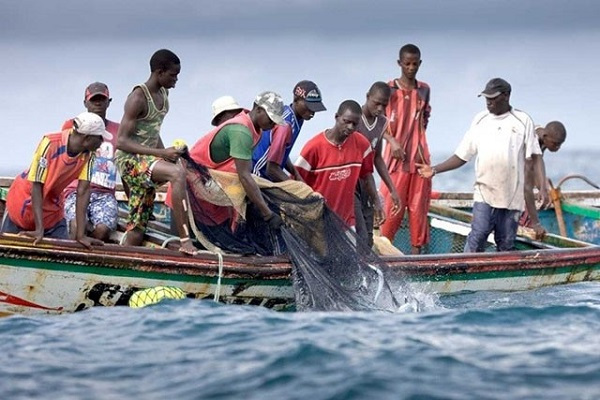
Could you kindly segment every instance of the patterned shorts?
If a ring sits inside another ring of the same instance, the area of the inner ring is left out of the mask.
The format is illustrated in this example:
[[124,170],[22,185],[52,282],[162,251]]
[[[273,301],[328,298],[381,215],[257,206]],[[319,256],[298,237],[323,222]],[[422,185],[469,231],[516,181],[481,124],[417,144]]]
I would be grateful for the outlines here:
[[[101,224],[108,226],[112,230],[116,230],[118,217],[118,207],[116,197],[109,193],[101,192],[91,192],[89,204],[87,210],[87,220],[92,224],[92,229]],[[65,218],[68,223],[76,218],[76,192],[73,192],[65,198]]]
[[129,155],[126,159],[118,163],[119,172],[124,183],[128,185],[130,191],[129,196],[129,214],[127,226],[127,230],[131,230],[136,228],[145,231],[148,222],[153,212],[156,189],[160,184],[152,181],[151,177],[153,168],[160,159],[154,156],[142,155]]

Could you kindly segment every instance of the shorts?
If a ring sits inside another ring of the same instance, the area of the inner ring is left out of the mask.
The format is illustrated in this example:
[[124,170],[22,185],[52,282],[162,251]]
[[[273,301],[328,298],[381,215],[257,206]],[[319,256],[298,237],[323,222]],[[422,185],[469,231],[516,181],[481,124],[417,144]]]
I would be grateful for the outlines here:
[[[92,229],[101,224],[106,226],[113,231],[117,229],[118,213],[118,206],[116,198],[113,194],[104,192],[91,192],[89,204],[87,210],[87,220],[91,223]],[[65,198],[65,218],[68,224],[76,218],[76,201],[77,193],[73,192]]]
[[152,170],[161,159],[153,156],[145,155],[133,155],[129,154],[127,158],[118,163],[119,172],[124,183],[128,185],[130,191],[129,196],[129,214],[127,224],[127,230],[139,229],[145,232],[149,219],[153,212],[156,189],[162,183],[157,183],[152,180]]
[[[53,226],[49,228],[44,230],[43,236],[48,238],[61,239],[69,239],[66,221],[63,217],[58,223]],[[11,220],[9,214],[5,213],[0,232],[7,233],[12,233],[17,234],[21,232],[27,230],[20,227]]]

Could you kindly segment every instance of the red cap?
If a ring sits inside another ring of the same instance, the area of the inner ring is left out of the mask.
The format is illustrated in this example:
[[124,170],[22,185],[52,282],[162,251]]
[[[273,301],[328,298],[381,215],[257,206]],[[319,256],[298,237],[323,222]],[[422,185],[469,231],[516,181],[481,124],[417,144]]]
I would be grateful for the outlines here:
[[109,94],[109,90],[106,84],[99,82],[95,82],[91,84],[86,88],[84,97],[85,101],[87,101],[93,97],[97,95],[101,95],[107,98],[110,98]]

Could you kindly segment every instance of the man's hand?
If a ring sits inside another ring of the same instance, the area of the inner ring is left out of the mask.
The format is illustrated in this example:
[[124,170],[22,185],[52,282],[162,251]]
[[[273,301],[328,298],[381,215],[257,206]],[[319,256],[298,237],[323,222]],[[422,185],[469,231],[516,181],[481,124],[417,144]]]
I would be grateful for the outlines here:
[[417,167],[417,171],[420,176],[426,179],[428,179],[435,175],[435,171],[430,165],[418,163],[414,163]]
[[93,238],[88,236],[84,236],[76,239],[77,241],[89,250],[94,246],[100,246],[104,245],[104,242],[98,239]]
[[163,153],[162,158],[168,161],[175,163],[179,158],[185,151],[185,148],[172,147],[168,147],[168,148],[162,150]]
[[374,205],[374,217],[373,224],[374,228],[378,228],[379,226],[385,222],[386,218],[385,212],[380,202],[378,200]]
[[23,231],[19,233],[19,235],[24,236],[30,237],[34,239],[33,244],[34,246],[38,244],[43,238],[43,230],[41,231],[35,230],[33,231]]
[[281,229],[279,228],[283,225],[283,221],[281,218],[277,213],[273,212],[266,218],[264,220],[269,226],[269,227],[274,230]]
[[391,191],[391,196],[393,204],[393,206],[391,210],[391,216],[395,216],[400,212],[401,208],[401,201],[397,192],[395,189]]
[[537,224],[533,224],[530,228],[534,231],[536,240],[541,240],[545,237],[547,233],[545,229],[540,223],[535,223]]
[[389,135],[386,139],[390,145],[391,155],[393,158],[398,159],[402,161],[405,159],[405,154],[404,150],[398,141],[394,138],[390,136]]

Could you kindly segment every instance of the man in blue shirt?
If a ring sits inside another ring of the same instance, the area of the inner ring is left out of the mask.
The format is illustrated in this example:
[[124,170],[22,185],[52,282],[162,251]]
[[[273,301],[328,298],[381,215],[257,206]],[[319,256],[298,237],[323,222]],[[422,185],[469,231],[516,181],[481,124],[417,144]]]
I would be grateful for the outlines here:
[[293,175],[296,179],[301,180],[289,157],[292,148],[298,137],[304,121],[312,119],[315,113],[326,109],[322,102],[321,92],[315,83],[304,79],[296,85],[293,92],[294,96],[292,104],[284,107],[284,115],[285,125],[278,125],[270,131],[263,131],[261,139],[253,151],[253,174],[277,183],[291,178],[284,172],[284,168]]

